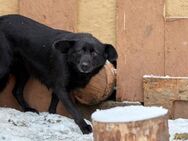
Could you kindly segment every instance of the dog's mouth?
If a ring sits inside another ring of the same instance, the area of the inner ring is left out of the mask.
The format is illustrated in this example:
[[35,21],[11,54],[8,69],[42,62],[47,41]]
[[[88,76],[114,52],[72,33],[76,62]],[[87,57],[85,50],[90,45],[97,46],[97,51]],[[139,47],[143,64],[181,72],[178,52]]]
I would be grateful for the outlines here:
[[91,68],[90,70],[87,70],[79,69],[79,72],[87,74],[87,73],[91,73],[92,72]]

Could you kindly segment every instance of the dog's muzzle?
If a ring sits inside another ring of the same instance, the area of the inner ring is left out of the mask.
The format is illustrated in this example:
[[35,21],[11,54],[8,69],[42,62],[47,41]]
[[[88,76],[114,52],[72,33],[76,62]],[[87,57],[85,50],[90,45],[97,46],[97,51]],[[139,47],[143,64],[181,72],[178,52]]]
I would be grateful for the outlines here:
[[78,67],[79,71],[83,73],[88,73],[92,71],[91,65],[87,62],[82,62]]

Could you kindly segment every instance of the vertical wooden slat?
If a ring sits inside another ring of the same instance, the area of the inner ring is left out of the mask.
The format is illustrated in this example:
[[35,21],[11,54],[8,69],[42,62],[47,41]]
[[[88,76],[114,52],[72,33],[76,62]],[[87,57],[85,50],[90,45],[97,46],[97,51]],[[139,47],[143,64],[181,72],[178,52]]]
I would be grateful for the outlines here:
[[143,101],[143,96],[142,75],[147,74],[164,75],[164,21],[163,16],[164,0],[121,0],[117,0],[117,44],[119,56],[118,64],[117,85],[117,100],[124,100]]
[[78,18],[78,28],[79,32],[87,32],[92,33],[92,34],[103,42],[108,43],[115,45],[116,40],[115,33],[115,26],[116,18],[115,20],[116,14],[116,0],[78,0],[79,5]]
[[188,0],[164,0],[166,1],[165,4],[165,13],[166,17],[188,17]]
[[0,0],[0,15],[13,14],[18,13],[18,0]]
[[168,19],[167,23],[166,21],[165,38],[165,56],[166,64],[165,62],[166,75],[175,76],[188,76],[188,19]]
[[19,6],[19,10],[20,14],[27,16],[52,27],[73,31],[76,31],[77,23],[77,0],[20,0]]

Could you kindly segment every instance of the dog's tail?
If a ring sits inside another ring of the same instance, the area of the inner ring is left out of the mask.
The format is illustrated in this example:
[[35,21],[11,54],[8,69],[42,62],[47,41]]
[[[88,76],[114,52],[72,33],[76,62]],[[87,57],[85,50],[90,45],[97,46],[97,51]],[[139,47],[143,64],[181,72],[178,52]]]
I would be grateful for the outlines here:
[[0,92],[4,90],[9,80],[9,73],[6,74],[2,77],[0,79]]

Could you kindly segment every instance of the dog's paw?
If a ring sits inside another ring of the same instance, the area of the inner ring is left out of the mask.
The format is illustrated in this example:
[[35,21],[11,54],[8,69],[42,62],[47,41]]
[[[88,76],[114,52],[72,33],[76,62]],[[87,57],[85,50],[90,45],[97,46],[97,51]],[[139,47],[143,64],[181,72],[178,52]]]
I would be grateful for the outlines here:
[[52,109],[50,109],[47,111],[51,114],[56,114],[56,110]]
[[92,127],[89,125],[85,126],[81,129],[81,130],[83,134],[88,134],[92,132]]
[[92,128],[91,125],[87,124],[83,119],[83,121],[77,122],[78,126],[79,126],[81,131],[82,131],[83,134],[88,134],[92,132]]
[[36,109],[28,107],[24,109],[24,112],[33,112],[39,114],[39,113]]

